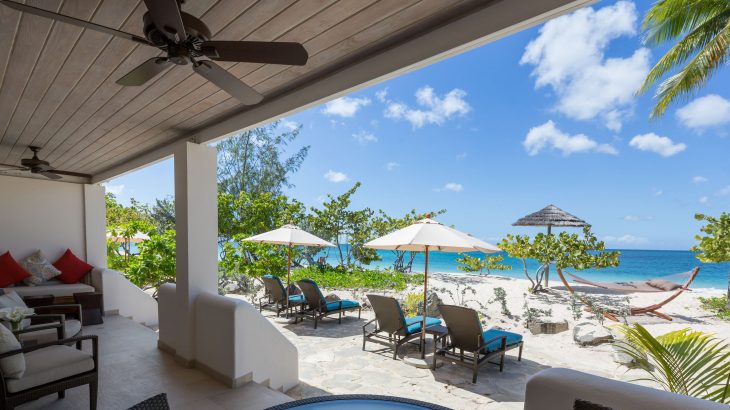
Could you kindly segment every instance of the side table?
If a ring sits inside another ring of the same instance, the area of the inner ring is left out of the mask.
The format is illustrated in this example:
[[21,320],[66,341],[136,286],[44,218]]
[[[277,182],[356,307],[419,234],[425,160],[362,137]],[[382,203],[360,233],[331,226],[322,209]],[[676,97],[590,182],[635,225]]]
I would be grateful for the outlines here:
[[86,292],[82,293],[74,293],[75,302],[81,305],[82,313],[82,326],[101,324],[103,323],[103,294],[99,292]]

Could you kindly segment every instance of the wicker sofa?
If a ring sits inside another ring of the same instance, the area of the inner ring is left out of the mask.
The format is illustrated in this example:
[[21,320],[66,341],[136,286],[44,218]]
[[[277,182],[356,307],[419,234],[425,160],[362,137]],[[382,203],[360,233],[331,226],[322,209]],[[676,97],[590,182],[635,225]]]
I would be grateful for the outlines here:
[[17,285],[0,289],[13,291],[23,298],[44,295],[53,295],[56,299],[53,303],[72,303],[74,293],[102,292],[101,279],[102,269],[94,268],[91,272],[84,277],[80,282],[72,284],[66,284],[59,281],[52,280],[40,285],[35,286]]

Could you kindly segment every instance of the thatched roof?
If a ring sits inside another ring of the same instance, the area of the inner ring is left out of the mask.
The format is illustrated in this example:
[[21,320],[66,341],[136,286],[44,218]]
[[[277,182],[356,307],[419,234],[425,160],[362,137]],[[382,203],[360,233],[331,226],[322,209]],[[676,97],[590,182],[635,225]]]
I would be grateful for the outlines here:
[[558,208],[551,204],[541,210],[523,217],[511,225],[516,226],[559,226],[576,227],[591,226],[587,222]]

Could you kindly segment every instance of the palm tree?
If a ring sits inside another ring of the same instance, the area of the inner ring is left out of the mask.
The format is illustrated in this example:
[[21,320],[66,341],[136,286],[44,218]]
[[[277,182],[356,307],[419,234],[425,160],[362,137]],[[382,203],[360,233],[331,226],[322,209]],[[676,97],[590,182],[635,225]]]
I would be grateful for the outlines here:
[[643,94],[656,82],[663,77],[671,70],[684,64],[678,71],[660,83],[655,96],[657,102],[651,114],[651,118],[657,118],[663,114],[671,102],[679,97],[688,98],[709,80],[711,75],[727,62],[730,43],[730,0],[658,0],[648,12],[643,21],[643,28],[645,32],[644,43],[651,46],[661,45],[684,35],[657,63],[648,74],[637,94]]

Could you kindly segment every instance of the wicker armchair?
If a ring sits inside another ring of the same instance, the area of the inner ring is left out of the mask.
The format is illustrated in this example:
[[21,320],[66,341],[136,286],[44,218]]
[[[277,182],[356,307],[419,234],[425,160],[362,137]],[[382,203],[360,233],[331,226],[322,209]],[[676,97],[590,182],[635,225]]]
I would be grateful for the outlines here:
[[[97,402],[98,376],[98,335],[90,335],[57,340],[53,342],[27,346],[0,354],[0,359],[23,353],[26,361],[26,370],[22,377],[18,379],[6,378],[0,369],[0,408],[11,410],[24,403],[38,399],[44,396],[56,393],[59,398],[64,398],[67,389],[88,384],[90,395],[90,409],[95,410]],[[92,354],[67,346],[75,344],[80,347],[84,340],[92,340]],[[39,325],[40,327],[62,331],[59,323]],[[19,333],[37,331],[37,329],[21,329]]]

